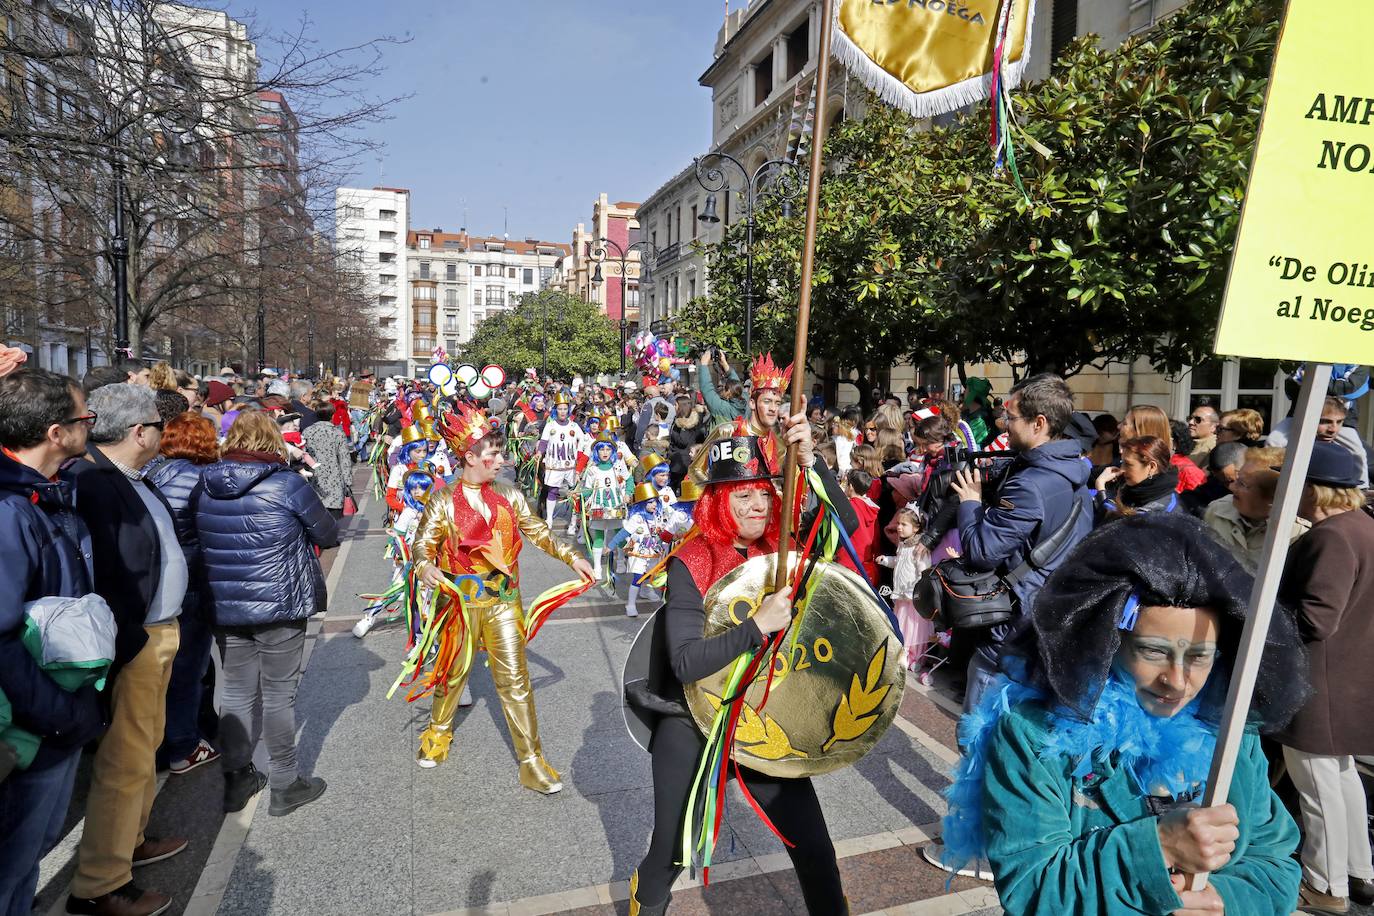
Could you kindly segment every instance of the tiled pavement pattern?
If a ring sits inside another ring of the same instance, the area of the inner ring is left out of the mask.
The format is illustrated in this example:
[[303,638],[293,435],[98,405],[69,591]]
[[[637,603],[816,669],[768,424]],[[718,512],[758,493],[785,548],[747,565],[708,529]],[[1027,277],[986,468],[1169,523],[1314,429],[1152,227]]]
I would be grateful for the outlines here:
[[[574,913],[587,916],[626,913],[626,881],[645,850],[652,824],[649,760],[624,731],[618,689],[622,661],[641,622],[623,618],[620,598],[592,593],[559,612],[528,651],[546,757],[564,774],[564,792],[545,798],[520,787],[501,713],[487,672],[479,667],[471,679],[476,706],[462,711],[450,761],[426,772],[412,763],[417,734],[427,721],[428,703],[386,698],[403,650],[399,630],[379,628],[361,642],[348,633],[362,605],[355,595],[382,587],[388,577],[376,503],[369,498],[351,524],[347,548],[335,553],[329,614],[320,621],[297,703],[302,766],[330,782],[324,798],[287,818],[268,818],[265,797],[230,824],[217,809],[223,780],[216,764],[167,782],[153,811],[150,833],[187,833],[193,844],[185,854],[139,871],[139,883],[175,894],[174,914],[305,914]],[[854,913],[925,914],[1001,913],[990,885],[962,878],[950,883],[919,856],[942,812],[956,719],[949,701],[911,686],[896,725],[859,765],[817,780]],[[786,853],[733,790],[709,889],[685,876],[674,893],[673,914],[788,914],[805,912]],[[38,912],[60,912],[79,828],[44,862]],[[531,547],[522,558],[526,598],[571,576],[567,569]]]

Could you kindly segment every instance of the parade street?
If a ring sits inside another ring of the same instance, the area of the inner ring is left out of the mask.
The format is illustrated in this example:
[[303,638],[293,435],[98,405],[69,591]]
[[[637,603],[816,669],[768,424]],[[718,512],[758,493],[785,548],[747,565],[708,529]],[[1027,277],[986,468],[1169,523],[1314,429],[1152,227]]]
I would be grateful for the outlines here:
[[[428,719],[429,700],[386,699],[403,654],[404,634],[400,626],[380,626],[361,641],[350,634],[363,603],[355,596],[382,588],[390,575],[380,518],[384,507],[369,494],[351,521],[341,549],[325,554],[331,606],[309,626],[313,637],[297,703],[301,770],[325,778],[330,788],[321,800],[289,818],[268,817],[266,791],[243,811],[226,818],[219,810],[222,775],[217,765],[164,779],[148,830],[183,831],[193,839],[187,853],[138,871],[174,895],[174,913],[266,916],[270,914],[625,913],[628,878],[645,853],[652,824],[650,756],[633,744],[624,726],[619,686],[624,657],[648,612],[635,621],[622,616],[623,600],[592,592],[558,612],[532,643],[528,654],[546,756],[563,775],[564,791],[545,797],[522,788],[489,674],[478,660],[471,682],[475,705],[460,711],[450,760],[426,771],[414,765],[417,736]],[[954,704],[926,698],[912,681],[896,722],[876,750],[857,765],[816,780],[855,913],[1000,914],[991,885],[942,873],[921,860],[919,848],[936,831],[954,752]],[[732,787],[709,889],[685,876],[674,893],[674,913],[805,913],[799,889],[783,848]],[[61,913],[78,827],[43,861],[38,912]],[[528,545],[522,557],[523,591],[529,597],[571,576],[569,570]]]

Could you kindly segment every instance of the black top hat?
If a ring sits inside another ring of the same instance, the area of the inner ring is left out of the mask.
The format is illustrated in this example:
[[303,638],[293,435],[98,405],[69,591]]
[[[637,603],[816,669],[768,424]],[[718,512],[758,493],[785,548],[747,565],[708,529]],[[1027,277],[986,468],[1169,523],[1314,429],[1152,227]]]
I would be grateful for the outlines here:
[[755,436],[737,436],[718,440],[710,444],[708,455],[708,470],[707,485],[722,483],[772,479],[777,476],[760,447],[760,439]]

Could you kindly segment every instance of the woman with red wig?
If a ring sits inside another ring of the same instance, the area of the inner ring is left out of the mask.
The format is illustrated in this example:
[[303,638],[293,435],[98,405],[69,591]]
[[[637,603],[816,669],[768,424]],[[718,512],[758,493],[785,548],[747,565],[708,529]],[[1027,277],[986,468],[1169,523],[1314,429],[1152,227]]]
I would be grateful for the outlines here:
[[[707,479],[693,516],[699,534],[684,543],[668,562],[666,603],[653,622],[651,655],[645,689],[655,721],[649,747],[653,760],[655,825],[648,853],[631,880],[630,916],[657,916],[667,911],[671,885],[683,868],[675,861],[691,784],[705,741],[687,710],[683,685],[714,674],[791,623],[792,605],[786,591],[766,597],[758,611],[742,624],[710,638],[703,637],[707,615],[703,596],[719,579],[748,560],[777,552],[782,502],[772,478],[776,477],[755,436],[718,439],[709,445]],[[776,778],[741,767],[742,778],[767,815],[793,845],[788,849],[810,913],[841,914],[847,911],[834,850],[815,791],[809,778]],[[815,458],[808,424],[800,414],[789,421],[785,441],[797,448],[800,467],[815,469],[848,532],[858,527],[856,517],[827,466]],[[803,517],[801,528],[805,532],[818,509],[815,503]]]
[[205,469],[220,459],[216,425],[204,416],[188,411],[167,421],[159,449],[159,458],[148,468],[147,477],[159,488],[171,508],[177,535],[187,563],[189,577],[180,617],[181,637],[167,689],[165,738],[158,754],[159,765],[167,766],[172,774],[182,775],[221,756],[205,737],[200,721],[217,722],[212,708],[202,718],[203,681],[208,670],[212,638],[211,623],[203,588],[203,559],[195,523],[195,503]]

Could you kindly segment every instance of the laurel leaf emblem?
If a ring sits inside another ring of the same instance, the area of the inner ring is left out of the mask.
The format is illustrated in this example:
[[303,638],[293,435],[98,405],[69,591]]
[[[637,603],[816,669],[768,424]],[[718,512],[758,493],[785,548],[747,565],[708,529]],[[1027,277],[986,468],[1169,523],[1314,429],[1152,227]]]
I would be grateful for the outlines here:
[[[762,716],[746,700],[742,705],[740,717],[735,729],[735,740],[743,750],[758,758],[766,760],[780,760],[787,757],[808,758],[807,754],[793,747],[785,730],[778,722],[765,712]],[[708,692],[704,692],[708,701],[718,712],[722,703],[721,699]]]
[[891,684],[879,684],[886,661],[887,644],[885,640],[870,661],[863,681],[855,672],[847,694],[842,694],[832,720],[832,735],[822,747],[823,752],[828,751],[837,741],[851,741],[860,737],[877,721],[879,710],[890,689]]

